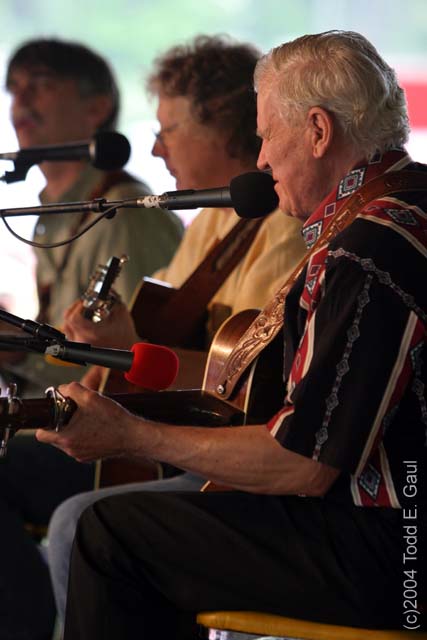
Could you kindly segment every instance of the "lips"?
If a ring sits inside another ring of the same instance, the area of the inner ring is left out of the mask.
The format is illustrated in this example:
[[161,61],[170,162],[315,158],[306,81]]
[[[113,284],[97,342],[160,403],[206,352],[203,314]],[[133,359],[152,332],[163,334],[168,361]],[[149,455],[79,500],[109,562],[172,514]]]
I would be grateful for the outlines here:
[[41,123],[42,119],[39,114],[32,111],[19,111],[12,114],[13,125],[15,129],[27,129],[32,128],[36,126]]
[[18,120],[13,122],[13,123],[15,130],[23,130],[32,129],[36,126],[36,122],[34,120],[28,119],[22,119]]

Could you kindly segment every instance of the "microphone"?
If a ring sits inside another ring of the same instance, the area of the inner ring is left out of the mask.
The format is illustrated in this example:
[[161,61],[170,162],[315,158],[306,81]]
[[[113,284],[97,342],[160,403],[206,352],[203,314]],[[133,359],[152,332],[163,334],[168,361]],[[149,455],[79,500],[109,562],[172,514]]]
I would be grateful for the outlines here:
[[93,364],[124,371],[125,378],[130,382],[138,386],[153,390],[165,389],[173,383],[178,373],[179,363],[178,357],[174,351],[162,345],[147,343],[136,343],[132,346],[130,351],[115,349],[93,347],[89,344],[76,342],[66,341],[47,346],[43,353],[59,359],[79,364]]
[[139,198],[135,201],[133,206],[145,208],[188,209],[203,207],[232,207],[240,217],[249,218],[254,218],[266,216],[278,207],[279,199],[274,189],[275,182],[269,173],[258,171],[253,171],[234,177],[231,181],[229,187],[224,187],[201,190],[183,190],[166,192],[159,196],[151,195]]
[[33,165],[45,161],[69,161],[87,159],[97,168],[103,170],[115,170],[124,166],[129,159],[131,150],[130,144],[125,136],[117,132],[104,131],[96,134],[92,140],[86,141],[80,141],[58,145],[49,145],[25,148],[12,152],[0,153],[0,159],[13,161],[28,168]]

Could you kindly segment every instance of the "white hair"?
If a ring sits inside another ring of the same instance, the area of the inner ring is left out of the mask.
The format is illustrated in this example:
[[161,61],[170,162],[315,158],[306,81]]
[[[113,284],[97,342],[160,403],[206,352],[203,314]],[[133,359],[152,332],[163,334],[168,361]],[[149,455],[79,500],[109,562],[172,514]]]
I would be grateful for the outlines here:
[[403,89],[399,86],[394,70],[384,61],[370,42],[359,33],[333,30],[318,34],[304,36],[273,49],[258,61],[255,72],[255,86],[257,90],[264,81],[268,81],[277,93],[282,117],[287,119],[293,115],[304,115],[312,106],[319,106],[334,114],[344,134],[352,145],[366,157],[370,158],[376,153],[395,147],[400,147],[408,140],[409,126],[406,101]]

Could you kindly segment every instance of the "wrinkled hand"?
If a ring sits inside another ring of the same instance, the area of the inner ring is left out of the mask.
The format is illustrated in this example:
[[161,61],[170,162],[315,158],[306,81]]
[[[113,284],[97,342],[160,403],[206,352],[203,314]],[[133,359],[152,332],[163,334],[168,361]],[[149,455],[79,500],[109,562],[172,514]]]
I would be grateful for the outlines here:
[[103,458],[131,455],[133,451],[132,436],[135,432],[135,422],[143,420],[131,414],[116,402],[97,393],[75,382],[65,385],[60,385],[59,390],[64,396],[73,398],[78,407],[68,424],[59,433],[41,429],[36,430],[36,438],[41,442],[52,444],[80,462],[88,462]]
[[131,315],[126,306],[120,301],[115,303],[109,316],[100,322],[95,323],[83,317],[82,313],[84,308],[82,301],[78,300],[67,309],[64,315],[63,330],[69,340],[88,343],[94,346],[123,349],[129,349],[134,343],[139,341]]

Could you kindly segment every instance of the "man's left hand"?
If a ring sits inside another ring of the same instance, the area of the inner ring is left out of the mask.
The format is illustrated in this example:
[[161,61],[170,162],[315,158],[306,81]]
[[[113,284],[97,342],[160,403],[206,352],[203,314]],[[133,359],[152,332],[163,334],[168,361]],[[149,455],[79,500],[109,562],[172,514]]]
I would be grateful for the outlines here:
[[52,444],[80,462],[89,462],[98,459],[130,454],[129,436],[135,430],[135,417],[120,405],[112,400],[75,382],[58,387],[61,394],[74,400],[78,406],[69,423],[60,432],[38,429],[35,437],[41,442]]

